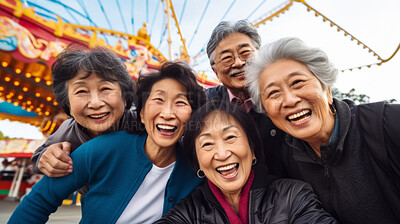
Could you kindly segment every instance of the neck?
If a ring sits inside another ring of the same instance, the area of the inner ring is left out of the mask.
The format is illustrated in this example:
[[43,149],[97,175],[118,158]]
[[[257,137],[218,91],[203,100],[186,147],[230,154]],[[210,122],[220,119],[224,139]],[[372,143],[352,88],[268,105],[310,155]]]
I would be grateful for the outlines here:
[[224,195],[230,205],[237,215],[238,213],[239,215],[239,208],[240,196],[240,192],[242,191],[237,192],[239,193],[227,194],[224,193]]
[[146,139],[145,148],[145,153],[152,163],[158,167],[165,167],[176,161],[176,150],[175,145],[174,145],[170,147],[160,147],[155,144],[148,138]]
[[332,135],[335,123],[335,117],[332,115],[330,115],[324,125],[325,128],[320,132],[319,132],[317,137],[308,141],[306,139],[306,141],[318,156],[321,158],[320,146],[325,145],[329,144],[329,142],[331,135]]
[[243,89],[234,89],[232,88],[228,90],[233,94],[233,95],[237,97],[241,100],[244,101],[250,98],[250,96],[247,90]]

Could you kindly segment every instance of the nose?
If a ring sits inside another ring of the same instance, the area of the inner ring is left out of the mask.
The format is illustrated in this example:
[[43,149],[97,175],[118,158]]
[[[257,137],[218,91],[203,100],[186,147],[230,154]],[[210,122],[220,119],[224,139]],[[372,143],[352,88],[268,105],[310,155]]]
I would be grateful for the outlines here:
[[234,61],[231,67],[237,68],[241,68],[242,67],[246,64],[246,60],[242,60],[237,54],[234,59]]
[[165,103],[167,104],[164,104],[162,110],[160,114],[161,117],[168,120],[168,119],[172,119],[175,118],[175,112],[173,107],[174,106],[169,103]]
[[104,101],[103,100],[99,94],[100,93],[94,92],[92,92],[89,97],[90,97],[88,105],[88,107],[96,109],[102,107],[104,105]]
[[284,94],[283,102],[283,106],[286,107],[293,107],[301,100],[300,97],[296,96],[298,95],[292,91],[286,91]]
[[216,152],[214,156],[215,159],[218,160],[223,161],[229,158],[232,154],[232,153],[228,148],[223,142],[218,142],[216,145]]

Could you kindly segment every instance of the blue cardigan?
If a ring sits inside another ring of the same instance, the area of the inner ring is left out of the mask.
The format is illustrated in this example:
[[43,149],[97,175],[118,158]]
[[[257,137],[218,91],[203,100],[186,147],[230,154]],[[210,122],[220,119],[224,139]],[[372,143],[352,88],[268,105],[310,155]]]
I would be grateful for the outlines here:
[[[45,176],[33,187],[31,192],[23,199],[10,218],[9,223],[46,223],[49,215],[57,210],[63,200],[76,190],[89,183],[89,191],[82,200],[82,216],[81,223],[115,223],[122,213],[152,167],[152,163],[145,154],[144,149],[147,134],[141,135],[130,134],[124,131],[118,131],[94,138],[81,146],[71,154],[73,161],[74,171],[69,175],[59,178],[50,178]],[[185,159],[182,146],[178,141],[176,146],[177,156],[175,166],[167,183],[164,200],[163,214],[191,192],[201,181],[190,167]]]

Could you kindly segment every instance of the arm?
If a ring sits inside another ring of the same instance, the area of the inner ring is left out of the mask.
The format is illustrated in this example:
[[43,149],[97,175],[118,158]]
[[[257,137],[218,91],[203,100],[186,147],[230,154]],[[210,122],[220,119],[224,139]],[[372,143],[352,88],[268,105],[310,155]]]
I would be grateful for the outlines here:
[[[386,105],[383,117],[384,134],[386,143],[387,144],[386,148],[388,151],[389,164],[395,174],[398,178],[395,179],[400,180],[400,137],[399,139],[400,133],[400,104],[386,104]],[[398,184],[400,185],[400,181]]]
[[72,161],[69,154],[81,144],[90,138],[79,127],[74,119],[70,118],[62,123],[58,130],[49,137],[44,144],[39,147],[34,153],[31,159],[33,163],[33,169],[35,173],[42,173],[48,176],[53,177],[59,177],[64,176],[72,171]]
[[[289,179],[281,179],[275,181],[271,184],[271,188],[275,188],[278,192],[276,197],[285,197],[285,200],[289,209],[288,223],[319,223],[317,224],[326,223],[338,223],[330,214],[323,210],[321,202],[318,199],[312,188],[309,184],[302,181],[295,180]],[[283,200],[279,199],[278,202]]]
[[34,186],[29,194],[24,197],[22,201],[15,210],[7,223],[46,223],[50,214],[56,211],[59,205],[61,205],[63,200],[76,190],[83,186],[88,182],[89,170],[86,166],[85,161],[88,159],[85,151],[89,151],[82,148],[82,150],[78,150],[73,154],[71,156],[74,162],[74,171],[72,174],[59,178],[52,178],[45,176],[36,184]]

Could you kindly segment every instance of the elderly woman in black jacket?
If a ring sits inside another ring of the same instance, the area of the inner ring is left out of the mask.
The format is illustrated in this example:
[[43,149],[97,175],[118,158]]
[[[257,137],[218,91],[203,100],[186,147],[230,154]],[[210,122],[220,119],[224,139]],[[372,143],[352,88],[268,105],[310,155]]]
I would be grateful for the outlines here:
[[186,198],[173,208],[156,223],[336,223],[335,219],[322,209],[321,205],[310,185],[302,181],[285,179],[277,179],[269,175],[266,167],[258,164],[253,150],[262,148],[262,144],[254,122],[244,110],[232,104],[225,102],[212,102],[207,103],[192,115],[184,135],[184,142],[185,152],[193,168],[197,171],[197,175],[202,178],[206,177],[206,181],[197,188]]
[[308,47],[299,38],[284,38],[262,48],[246,70],[248,86],[253,100],[257,107],[266,112],[276,126],[287,133],[283,147],[279,149],[283,163],[291,177],[305,181],[311,184],[322,203],[324,208],[342,223],[400,223],[400,105],[383,103],[377,103],[357,105],[348,100],[341,101],[332,97],[331,88],[336,78],[337,70],[330,62],[324,52],[317,48]]

